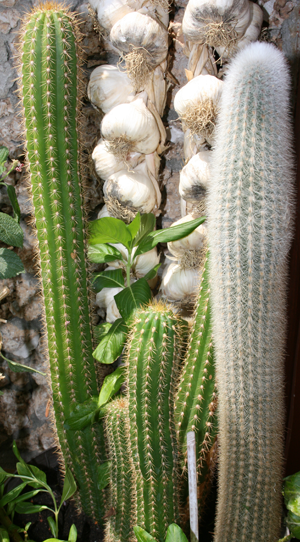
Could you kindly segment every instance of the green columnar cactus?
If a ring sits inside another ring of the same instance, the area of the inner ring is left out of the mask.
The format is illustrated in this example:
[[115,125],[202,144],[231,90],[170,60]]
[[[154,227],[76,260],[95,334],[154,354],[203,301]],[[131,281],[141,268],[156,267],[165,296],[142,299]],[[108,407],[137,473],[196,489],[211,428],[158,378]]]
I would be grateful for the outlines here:
[[162,304],[157,304],[137,311],[131,328],[131,336],[128,346],[128,385],[129,407],[129,431],[135,478],[135,489],[137,504],[137,524],[142,527],[160,542],[164,542],[168,524],[179,521],[178,468],[178,454],[173,415],[176,378],[178,377],[178,365],[181,358],[183,345],[184,323],[175,316],[169,308]]
[[175,400],[175,420],[177,437],[182,457],[182,468],[186,470],[187,432],[195,431],[198,474],[198,485],[203,484],[207,473],[205,458],[214,438],[216,431],[216,424],[214,420],[214,414],[216,406],[215,377],[212,337],[210,295],[210,285],[208,275],[208,261],[207,258],[203,270],[199,293],[197,299],[193,323],[188,343],[188,347],[181,373]]
[[292,236],[293,198],[293,160],[291,154],[291,129],[289,115],[288,70],[282,53],[267,43],[254,43],[237,55],[228,71],[221,100],[214,154],[214,167],[211,183],[208,205],[213,328],[216,362],[216,376],[218,387],[218,418],[220,438],[219,479],[219,492],[214,542],[275,542],[280,535],[284,407],[283,398],[283,364],[285,325],[287,258]]
[[78,127],[76,117],[79,110],[78,80],[79,74],[79,59],[75,40],[76,24],[68,11],[56,4],[48,3],[27,16],[21,37],[21,84],[27,152],[38,242],[41,283],[45,308],[45,337],[49,354],[55,420],[59,442],[65,463],[70,467],[77,481],[81,503],[88,514],[100,520],[103,510],[103,494],[97,490],[97,467],[101,460],[99,444],[102,440],[101,428],[92,426],[80,431],[71,431],[64,424],[72,406],[85,401],[98,393],[93,360],[85,262],[85,225],[83,219],[83,203],[81,191]]
[[131,455],[129,448],[128,436],[128,400],[122,397],[109,403],[106,408],[105,426],[108,445],[110,456],[110,489],[108,505],[109,509],[114,509],[115,513],[108,518],[106,523],[105,538],[105,542],[128,542],[134,538],[133,528],[136,523],[135,493],[133,487],[133,471]]

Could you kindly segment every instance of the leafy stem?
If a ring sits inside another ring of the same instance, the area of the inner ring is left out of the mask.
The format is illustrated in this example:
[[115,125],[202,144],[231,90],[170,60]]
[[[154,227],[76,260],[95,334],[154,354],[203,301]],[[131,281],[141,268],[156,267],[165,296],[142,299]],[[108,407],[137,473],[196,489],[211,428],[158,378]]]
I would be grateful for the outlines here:
[[132,264],[131,260],[132,252],[132,248],[128,248],[128,256],[126,268],[126,286],[129,287],[131,282],[130,283],[130,278],[131,264]]

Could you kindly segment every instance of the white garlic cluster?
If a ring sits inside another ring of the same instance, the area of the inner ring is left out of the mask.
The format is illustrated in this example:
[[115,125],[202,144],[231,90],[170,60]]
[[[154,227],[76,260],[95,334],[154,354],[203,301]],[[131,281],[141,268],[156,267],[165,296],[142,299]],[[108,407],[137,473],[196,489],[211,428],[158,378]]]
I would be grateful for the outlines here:
[[180,173],[179,192],[180,196],[187,202],[198,204],[205,199],[206,193],[209,183],[211,160],[211,153],[208,151],[203,151],[194,155]]

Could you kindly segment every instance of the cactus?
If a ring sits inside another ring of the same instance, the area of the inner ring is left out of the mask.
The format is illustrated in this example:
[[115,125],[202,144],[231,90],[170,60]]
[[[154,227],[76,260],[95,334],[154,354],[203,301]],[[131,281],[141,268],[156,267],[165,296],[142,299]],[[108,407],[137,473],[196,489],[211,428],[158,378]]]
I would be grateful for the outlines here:
[[78,484],[81,503],[87,513],[99,520],[103,511],[103,493],[97,490],[97,468],[101,460],[102,428],[93,426],[79,431],[70,430],[64,425],[72,406],[83,402],[98,394],[92,355],[92,347],[85,263],[85,227],[83,217],[83,202],[81,191],[78,126],[76,115],[79,111],[79,57],[76,42],[76,23],[73,16],[64,8],[56,4],[47,3],[28,15],[21,36],[21,89],[28,160],[38,242],[41,285],[45,308],[44,321],[51,376],[56,429],[64,461],[72,471]]
[[129,431],[135,478],[134,487],[137,509],[137,524],[159,541],[164,542],[168,525],[179,520],[178,469],[178,454],[173,416],[175,388],[178,371],[178,366],[182,353],[184,333],[186,329],[185,323],[175,316],[170,309],[160,303],[136,311],[131,328],[131,337],[129,342],[127,355],[129,410]]
[[213,329],[216,361],[216,375],[218,386],[218,418],[220,438],[219,491],[214,542],[275,542],[280,536],[284,413],[283,390],[283,362],[285,330],[287,257],[291,242],[294,204],[291,144],[291,129],[289,115],[289,80],[287,67],[282,53],[268,43],[254,43],[237,55],[228,71],[222,96],[215,143],[213,172],[208,204]]
[[105,424],[108,447],[110,452],[110,459],[111,463],[110,472],[110,490],[108,506],[109,510],[113,508],[115,513],[108,518],[106,523],[105,538],[105,542],[127,542],[134,538],[133,527],[136,523],[135,512],[135,493],[133,489],[133,485],[132,462],[128,439],[128,401],[123,397],[113,400],[107,405],[106,410]]
[[[188,343],[188,347],[181,373],[175,399],[175,420],[177,437],[182,457],[183,473],[186,469],[187,435],[188,431],[194,431],[196,439],[197,468],[198,474],[198,485],[203,487],[208,474],[205,459],[216,434],[216,424],[213,419],[216,406],[215,377],[213,347],[212,340],[210,294],[210,287],[208,275],[208,259],[205,260],[195,311],[193,323]],[[203,500],[200,495],[199,503],[200,511]]]

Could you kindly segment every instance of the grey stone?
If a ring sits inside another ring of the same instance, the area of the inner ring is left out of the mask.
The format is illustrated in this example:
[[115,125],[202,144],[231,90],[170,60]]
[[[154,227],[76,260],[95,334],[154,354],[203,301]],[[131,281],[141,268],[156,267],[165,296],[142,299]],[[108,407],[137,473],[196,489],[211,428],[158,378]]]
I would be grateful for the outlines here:
[[30,354],[39,344],[39,332],[35,329],[30,328],[30,325],[18,318],[14,318],[5,324],[1,324],[0,329],[3,339],[3,350],[14,355],[15,356],[20,358],[27,359]]
[[19,391],[10,389],[4,389],[3,394],[0,398],[0,423],[3,427],[7,435],[17,435],[20,430],[29,426],[29,419],[27,415],[27,410],[31,395],[30,393],[20,393]]
[[49,389],[45,386],[39,386],[33,391],[31,399],[28,413],[29,419],[34,413],[37,418],[41,421],[45,423],[47,420],[48,415],[47,410],[48,401],[51,399],[51,394]]

